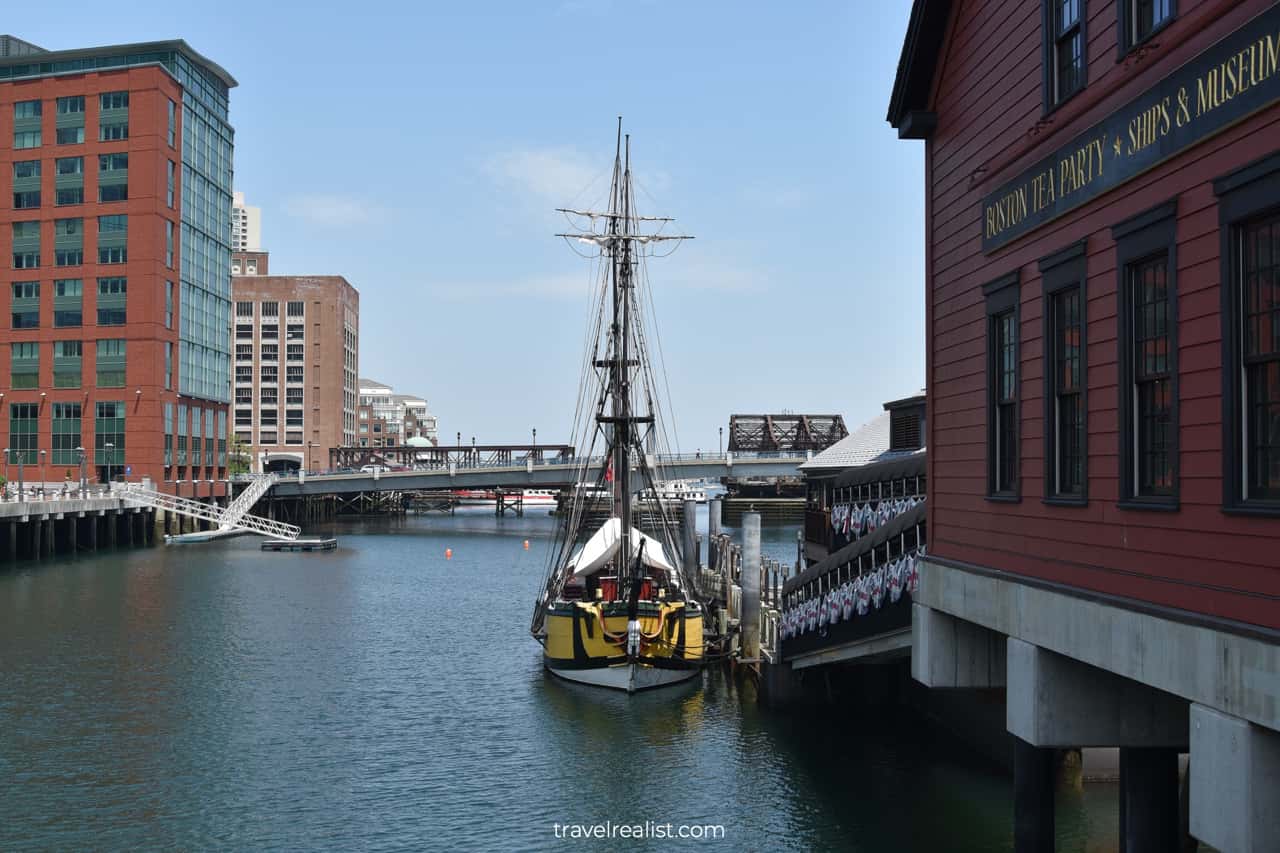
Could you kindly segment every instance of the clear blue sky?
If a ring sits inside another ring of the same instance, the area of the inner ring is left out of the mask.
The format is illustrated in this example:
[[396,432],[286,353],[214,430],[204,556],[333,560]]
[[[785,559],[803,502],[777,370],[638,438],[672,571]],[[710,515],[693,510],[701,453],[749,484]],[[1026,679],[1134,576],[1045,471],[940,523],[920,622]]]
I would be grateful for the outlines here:
[[179,37],[226,68],[241,84],[230,97],[236,135],[235,184],[263,213],[263,239],[274,273],[345,275],[361,293],[360,373],[427,398],[447,440],[522,441],[536,426],[540,442],[563,440],[571,430],[589,267],[551,234],[565,225],[552,207],[603,199],[616,116],[624,115],[645,212],[671,215],[697,239],[651,267],[681,449],[715,448],[718,428],[734,412],[838,412],[853,427],[878,413],[883,401],[913,393],[923,385],[923,153],[920,143],[899,141],[884,117],[911,4],[553,0],[542,2],[217,3],[185,4],[139,0],[112,5],[50,1],[7,19],[2,28],[50,49]]

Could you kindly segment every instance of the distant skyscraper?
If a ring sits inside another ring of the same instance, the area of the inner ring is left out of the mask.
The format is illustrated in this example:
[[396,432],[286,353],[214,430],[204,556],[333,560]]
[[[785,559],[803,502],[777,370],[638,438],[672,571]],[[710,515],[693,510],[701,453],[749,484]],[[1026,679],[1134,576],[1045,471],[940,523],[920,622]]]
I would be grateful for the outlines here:
[[244,193],[234,191],[232,213],[232,252],[261,252],[261,211],[259,207],[246,205]]

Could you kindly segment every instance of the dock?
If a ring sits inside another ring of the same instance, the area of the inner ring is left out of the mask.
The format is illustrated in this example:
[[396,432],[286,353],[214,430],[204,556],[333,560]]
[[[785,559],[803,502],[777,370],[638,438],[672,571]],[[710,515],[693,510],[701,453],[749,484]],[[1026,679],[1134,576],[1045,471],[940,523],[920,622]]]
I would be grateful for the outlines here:
[[282,552],[301,552],[334,551],[337,546],[337,538],[327,538],[323,539],[308,539],[286,540],[269,539],[262,542],[260,547],[262,551]]

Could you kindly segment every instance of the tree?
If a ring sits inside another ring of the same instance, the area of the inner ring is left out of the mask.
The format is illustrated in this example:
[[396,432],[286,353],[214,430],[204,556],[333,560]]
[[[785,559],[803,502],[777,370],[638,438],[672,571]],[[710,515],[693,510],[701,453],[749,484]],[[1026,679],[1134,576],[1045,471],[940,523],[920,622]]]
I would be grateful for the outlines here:
[[251,465],[251,454],[250,449],[238,436],[233,434],[230,439],[228,451],[228,472],[232,475],[249,473]]

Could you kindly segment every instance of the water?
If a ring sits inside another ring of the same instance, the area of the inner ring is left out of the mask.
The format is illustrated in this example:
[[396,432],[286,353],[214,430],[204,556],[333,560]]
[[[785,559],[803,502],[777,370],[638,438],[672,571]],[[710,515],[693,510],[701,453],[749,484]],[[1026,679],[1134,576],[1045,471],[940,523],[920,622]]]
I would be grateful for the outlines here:
[[[263,554],[252,539],[64,559],[0,573],[0,849],[502,850],[668,849],[671,840],[573,842],[556,837],[555,824],[639,823],[724,825],[724,841],[675,845],[734,850],[1005,851],[1011,849],[1010,780],[901,715],[860,720],[841,710],[801,716],[760,710],[717,670],[701,684],[631,697],[567,685],[546,675],[526,627],[553,526],[546,516],[461,515],[337,524],[340,548],[331,554]],[[1059,794],[1059,851],[1115,850],[1115,788]],[[764,529],[764,551],[780,560],[794,561],[795,529]]]

